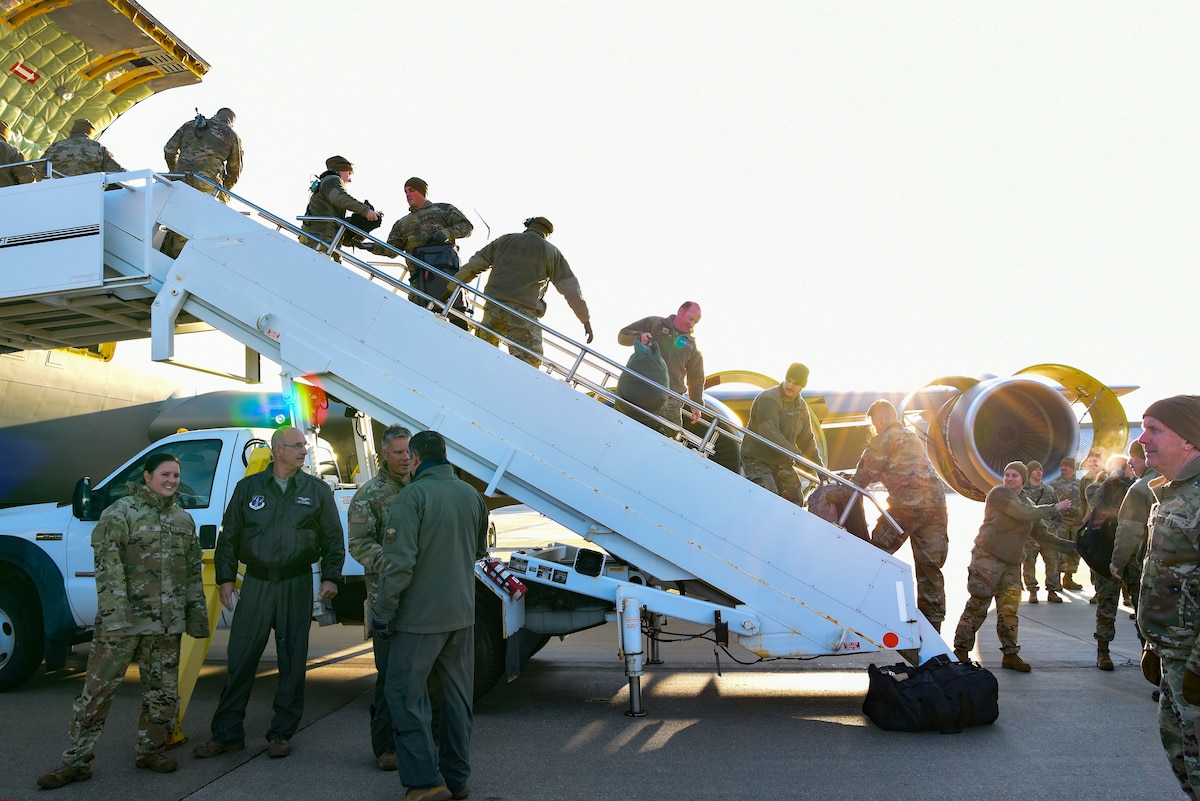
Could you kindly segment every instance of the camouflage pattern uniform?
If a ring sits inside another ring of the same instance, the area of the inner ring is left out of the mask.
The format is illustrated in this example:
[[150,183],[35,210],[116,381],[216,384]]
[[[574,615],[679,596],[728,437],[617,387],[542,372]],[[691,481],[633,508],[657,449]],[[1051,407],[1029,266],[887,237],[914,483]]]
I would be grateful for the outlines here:
[[[653,342],[658,344],[660,354],[668,367],[669,387],[675,393],[687,396],[697,408],[703,406],[703,387],[705,376],[703,356],[693,334],[680,332],[674,325],[675,315],[665,316],[653,316],[645,317],[623,328],[618,335],[618,343],[623,346],[632,346],[643,333],[650,333]],[[679,424],[681,420],[682,403],[670,396],[660,416]]]
[[1158,502],[1151,512],[1149,549],[1144,568],[1136,620],[1150,647],[1161,658],[1162,674],[1159,714],[1160,737],[1173,770],[1183,790],[1189,797],[1200,798],[1200,745],[1197,738],[1197,722],[1200,718],[1200,706],[1191,704],[1184,698],[1181,685],[1185,670],[1200,673],[1200,473],[1200,457],[1186,465],[1172,482],[1160,476],[1149,483]]
[[[391,473],[384,464],[376,476],[364,484],[355,492],[348,510],[348,546],[351,556],[363,565],[367,596],[366,621],[371,621],[377,592],[379,571],[382,565],[384,528],[392,502],[409,481]],[[389,644],[373,636],[372,642],[377,673],[371,719],[371,732],[372,746],[376,757],[396,750],[390,713],[386,701],[385,684],[388,667]]]
[[[1094,571],[1093,576],[1096,601],[1096,628],[1094,636],[1098,642],[1109,643],[1115,638],[1115,622],[1122,584],[1122,580],[1115,579],[1106,571]],[[1102,482],[1094,482],[1088,489],[1089,503],[1092,507],[1091,522],[1101,524],[1110,517],[1118,515],[1122,503],[1134,480],[1117,471]]]
[[[1004,485],[992,487],[986,498],[984,519],[974,545],[968,572],[967,588],[970,596],[957,627],[953,643],[955,651],[968,651],[974,646],[976,633],[985,620],[990,604],[995,597],[997,608],[996,629],[1004,655],[1015,655],[1019,653],[1017,612],[1021,595],[1021,563],[1026,539],[1031,536],[1041,539],[1056,540],[1044,529],[1034,529],[1034,522],[1052,516],[1056,511],[1053,505],[1035,507],[1021,495]],[[1058,540],[1060,547],[1068,541]]]
[[1146,468],[1143,474],[1130,488],[1121,504],[1118,514],[1118,524],[1112,561],[1121,570],[1124,587],[1131,600],[1131,606],[1136,609],[1140,595],[1141,576],[1148,545],[1147,527],[1151,509],[1156,499],[1148,484],[1161,475],[1152,468]]
[[[413,256],[448,276],[454,275],[461,268],[455,240],[471,236],[473,225],[456,207],[448,203],[433,203],[427,200],[420,208],[410,208],[410,212],[394,224],[387,239],[389,245]],[[414,292],[409,295],[410,301],[422,305],[433,306],[427,297],[439,298],[449,287],[448,279],[415,265],[409,280],[412,286],[422,291],[424,295]],[[465,314],[470,314],[463,296],[455,299],[454,308]],[[467,322],[460,317],[450,316],[451,321],[465,331],[468,327]],[[437,243],[431,243],[431,238],[440,234],[441,240]],[[393,256],[390,251],[381,251],[382,255]]]
[[[1034,594],[1039,588],[1036,573],[1036,563],[1038,555],[1042,556],[1045,568],[1046,586],[1047,590],[1058,593],[1062,590],[1060,578],[1060,557],[1055,549],[1031,536],[1025,544],[1022,571],[1025,589]],[[1035,506],[1058,503],[1060,499],[1056,491],[1046,483],[1033,484],[1028,482],[1023,488],[1022,495]],[[1061,537],[1057,521],[1061,512],[1052,517],[1035,522],[1035,527],[1039,526],[1051,534]]]
[[896,422],[874,437],[862,454],[852,481],[862,488],[880,480],[888,490],[888,512],[904,530],[898,531],[881,515],[871,535],[871,542],[889,554],[899,549],[906,539],[910,540],[914,558],[918,607],[929,621],[939,628],[946,615],[944,580],[941,570],[948,555],[948,521],[944,487],[925,454],[924,448],[915,433]]
[[[462,283],[469,283],[484,272],[492,269],[484,290],[487,296],[534,320],[542,318],[547,308],[544,297],[550,282],[562,294],[580,322],[586,326],[590,324],[590,314],[579,283],[562,253],[535,230],[527,230],[500,236],[479,250],[454,277]],[[485,307],[482,324],[475,333],[478,337],[495,346],[499,346],[499,334],[522,347],[508,349],[512,356],[540,368],[543,350],[541,326],[516,316],[488,301]]]
[[[1058,513],[1059,537],[1074,541],[1084,520],[1084,505],[1082,497],[1080,481],[1074,477],[1069,479],[1060,474],[1047,483],[1056,493],[1060,500],[1070,500],[1072,506]],[[1079,566],[1080,558],[1078,552],[1061,554],[1058,566],[1062,576],[1070,577],[1074,575]]]
[[[0,166],[0,188],[14,186],[33,182],[36,177],[34,169],[30,164],[19,166]],[[0,165],[10,165],[25,161],[25,157],[20,150],[4,139],[0,137]]]
[[[164,145],[164,156],[168,170],[202,176],[226,189],[232,189],[239,179],[242,170],[243,152],[241,139],[231,126],[231,120],[223,112],[219,112],[199,125],[199,120],[191,120],[183,124]],[[190,176],[184,180],[190,185],[202,192],[215,195],[224,203],[229,197],[212,186]]]
[[428,243],[431,237],[440,232],[451,245],[455,240],[469,237],[473,230],[473,224],[455,207],[448,203],[434,203],[427,201],[421,208],[413,209],[394,224],[387,239],[388,244],[411,255],[415,249]]
[[103,172],[124,172],[125,168],[115,161],[108,149],[84,133],[73,133],[66,138],[50,145],[41,158],[51,160],[53,170],[65,176],[75,176]]
[[[317,190],[312,193],[304,216],[317,216],[344,219],[350,214],[356,213],[365,215],[372,210],[369,205],[356,199],[346,191],[345,185],[337,171],[327,170],[318,177]],[[330,242],[337,233],[339,227],[336,222],[307,220],[302,223],[302,230],[309,232],[322,241],[307,237],[300,237],[300,243],[324,253],[329,249],[325,243]],[[336,261],[341,261],[336,253],[332,255]]]
[[201,574],[201,551],[192,517],[175,504],[175,497],[161,498],[142,483],[130,484],[130,493],[104,511],[92,534],[98,599],[98,611],[84,689],[75,702],[69,732],[71,743],[62,758],[64,765],[84,769],[90,763],[114,696],[131,661],[137,658],[142,686],[142,705],[136,750],[138,758],[161,752],[173,728],[178,704],[178,672],[182,633],[204,639],[210,632]]
[[[753,401],[747,429],[782,448],[800,453],[812,461],[820,463],[807,405],[799,394],[793,399],[784,398],[782,384],[762,391]],[[742,445],[743,472],[748,479],[798,505],[804,504],[798,477],[793,468],[794,459],[753,438],[746,438]]]

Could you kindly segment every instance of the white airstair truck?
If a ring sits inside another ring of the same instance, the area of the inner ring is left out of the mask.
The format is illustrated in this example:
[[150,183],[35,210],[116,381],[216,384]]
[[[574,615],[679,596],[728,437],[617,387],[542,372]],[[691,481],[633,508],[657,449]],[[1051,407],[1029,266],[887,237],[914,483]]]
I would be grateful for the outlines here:
[[[597,549],[553,545],[514,553],[506,565],[529,589],[516,600],[478,570],[485,609],[509,641],[508,674],[547,638],[616,620],[630,693],[629,715],[643,714],[640,683],[646,660],[646,635],[663,616],[711,626],[717,639],[734,641],[760,657],[802,657],[895,649],[915,664],[951,650],[917,608],[910,566],[704,457],[716,435],[755,436],[706,413],[707,435],[670,439],[603,403],[622,366],[546,328],[547,355],[540,371],[463,331],[441,313],[408,301],[408,286],[344,250],[341,263],[298,243],[296,226],[235,196],[231,205],[151,171],[66,178],[0,190],[0,318],[22,311],[20,324],[6,326],[36,343],[83,344],[151,335],[153,358],[171,358],[175,331],[210,325],[282,366],[285,383],[301,376],[374,419],[443,433],[453,464],[487,484],[488,494],[505,493],[583,537]],[[159,224],[188,238],[175,261],[151,246]]]

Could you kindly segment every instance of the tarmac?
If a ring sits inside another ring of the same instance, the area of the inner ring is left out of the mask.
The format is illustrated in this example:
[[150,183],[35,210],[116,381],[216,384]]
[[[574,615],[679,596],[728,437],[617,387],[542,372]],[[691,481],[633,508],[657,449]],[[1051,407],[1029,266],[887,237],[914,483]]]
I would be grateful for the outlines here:
[[[973,655],[996,674],[1000,689],[999,720],[954,734],[885,732],[874,726],[860,711],[867,686],[867,665],[901,662],[894,652],[740,665],[755,658],[733,645],[728,656],[700,637],[662,646],[663,665],[649,666],[641,685],[645,717],[626,717],[629,696],[614,623],[548,643],[515,682],[500,685],[476,703],[469,790],[478,801],[646,799],[838,799],[1114,800],[1183,798],[1157,737],[1156,706],[1138,665],[1140,647],[1126,606],[1119,612],[1112,673],[1095,668],[1094,613],[1089,588],[1064,594],[1063,604],[1020,604],[1021,656],[1034,666],[1028,675],[1001,670],[992,610]],[[265,738],[275,680],[274,651],[268,646],[247,714],[247,750],[204,760],[193,759],[190,748],[208,737],[208,724],[224,681],[227,632],[218,630],[183,723],[190,742],[173,752],[180,770],[162,775],[135,768],[133,751],[139,707],[136,667],[119,690],[93,763],[94,778],[51,791],[36,788],[36,776],[58,766],[74,698],[80,690],[87,646],[79,646],[64,670],[40,674],[25,686],[0,696],[3,754],[0,801],[41,798],[256,801],[264,799],[399,799],[404,793],[397,774],[378,771],[369,744],[368,721],[375,672],[369,645],[358,627],[313,628],[304,718],[287,759],[268,759]],[[946,569],[950,632],[966,600],[965,571],[973,531],[965,520],[983,506],[951,506],[952,546]],[[695,626],[667,625],[684,636],[702,632]]]

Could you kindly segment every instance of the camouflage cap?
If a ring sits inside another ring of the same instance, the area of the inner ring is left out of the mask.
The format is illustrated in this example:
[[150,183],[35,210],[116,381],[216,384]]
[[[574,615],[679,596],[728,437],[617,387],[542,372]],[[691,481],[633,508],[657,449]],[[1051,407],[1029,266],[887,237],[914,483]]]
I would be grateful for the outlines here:
[[552,234],[554,230],[552,223],[545,217],[538,216],[527,218],[524,222],[525,228],[533,228],[537,229],[545,235]]
[[337,155],[325,159],[326,169],[339,172],[343,171],[353,172],[354,168],[351,162],[343,156]]
[[405,190],[410,188],[415,190],[424,196],[428,196],[428,183],[419,177],[412,177],[405,182],[404,186]]
[[86,119],[81,118],[76,120],[75,120],[71,129],[71,134],[75,134],[82,133],[90,137],[94,133],[95,129],[92,123]]

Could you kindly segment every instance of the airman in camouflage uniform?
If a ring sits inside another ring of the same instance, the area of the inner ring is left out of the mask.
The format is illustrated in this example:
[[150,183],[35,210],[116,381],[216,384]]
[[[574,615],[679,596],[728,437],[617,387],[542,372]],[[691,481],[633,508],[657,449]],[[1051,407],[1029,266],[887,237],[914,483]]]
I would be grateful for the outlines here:
[[[473,225],[456,207],[448,203],[434,203],[427,200],[428,183],[419,177],[413,177],[406,181],[404,189],[410,212],[394,224],[387,239],[389,245],[414,257],[445,275],[445,277],[415,265],[409,280],[412,286],[425,294],[411,293],[410,300],[420,305],[431,304],[426,296],[437,300],[449,292],[449,277],[455,275],[461,267],[455,240],[471,236]],[[397,255],[392,250],[377,246],[371,252],[393,258]],[[469,312],[462,296],[456,299],[454,307],[464,314]],[[467,321],[459,317],[451,317],[454,323],[467,331]]]
[[[354,168],[352,163],[342,156],[333,156],[326,160],[326,171],[317,177],[304,216],[329,217],[344,220],[351,213],[361,214],[373,221],[380,216],[370,205],[355,198],[346,191],[345,184],[351,181]],[[301,228],[319,238],[300,237],[301,243],[320,252],[328,252],[327,244],[336,236],[339,226],[336,222],[320,220],[304,220]],[[332,258],[340,263],[340,256],[333,252]]]
[[130,494],[105,509],[92,533],[98,601],[98,610],[84,689],[74,705],[69,732],[71,741],[58,770],[39,776],[38,785],[50,789],[90,778],[94,751],[113,699],[131,661],[137,658],[142,686],[142,706],[136,750],[136,766],[159,772],[173,772],[177,764],[162,752],[174,725],[178,703],[178,672],[182,634],[204,639],[210,632],[201,575],[201,551],[192,517],[174,503],[179,480],[179,463],[173,456],[159,453],[148,459],[143,484],[129,484]]
[[[367,596],[366,621],[371,621],[377,591],[379,571],[382,565],[384,528],[392,502],[396,496],[411,480],[409,473],[411,465],[409,450],[410,430],[393,424],[381,436],[381,455],[383,462],[377,475],[362,485],[355,493],[348,510],[348,546],[351,556],[363,565]],[[384,690],[388,664],[389,644],[371,634],[377,674],[371,717],[371,735],[372,745],[380,770],[396,770],[396,751],[391,718]]]
[[[1110,472],[1104,480],[1090,484],[1086,494],[1093,511],[1089,517],[1089,525],[1103,526],[1108,519],[1116,519],[1125,498],[1134,481],[1133,472],[1124,456],[1114,456],[1109,459]],[[1096,626],[1094,637],[1097,641],[1097,667],[1103,670],[1113,670],[1108,644],[1115,638],[1115,621],[1122,585],[1121,577],[1095,571],[1093,575],[1096,603]],[[1119,522],[1113,522],[1113,531],[1119,526]]]
[[1200,745],[1197,734],[1197,722],[1200,718],[1200,395],[1170,397],[1151,404],[1143,415],[1143,433],[1138,440],[1145,448],[1147,465],[1162,475],[1149,483],[1157,502],[1151,513],[1149,550],[1144,567],[1137,616],[1138,625],[1148,644],[1141,663],[1144,676],[1161,689],[1158,718],[1161,740],[1176,778],[1187,797],[1200,800]]
[[946,615],[944,579],[941,570],[948,555],[948,521],[944,487],[929,461],[917,435],[899,422],[896,408],[884,399],[871,404],[868,414],[876,434],[862,453],[852,482],[864,488],[877,481],[882,482],[888,490],[888,512],[903,529],[899,532],[881,515],[871,535],[871,542],[891,555],[908,539],[911,543],[917,585],[918,607],[932,625],[939,630]]
[[[1083,522],[1086,505],[1081,494],[1080,481],[1076,476],[1076,461],[1069,457],[1063,459],[1060,464],[1060,474],[1048,483],[1060,500],[1071,500],[1071,506],[1057,516],[1058,534],[1061,538],[1074,541]],[[1082,586],[1072,578],[1079,565],[1080,557],[1077,552],[1060,554],[1058,567],[1062,574],[1059,587],[1072,590],[1081,590]]]
[[74,122],[70,134],[67,138],[54,143],[43,153],[42,158],[49,160],[54,171],[64,176],[75,176],[103,172],[121,172],[126,171],[112,156],[108,149],[91,138],[95,128],[87,119],[79,119]]
[[206,119],[200,116],[183,124],[164,145],[164,157],[169,172],[189,173],[185,182],[203,192],[216,195],[221,202],[227,202],[229,196],[210,185],[193,177],[201,176],[226,189],[232,189],[239,179],[243,164],[243,151],[241,139],[231,126],[237,117],[230,108],[221,108],[213,117]]
[[[524,231],[500,236],[479,250],[454,276],[459,282],[469,283],[484,272],[491,270],[484,294],[535,321],[543,317],[547,309],[544,296],[551,282],[561,294],[584,327],[587,344],[593,341],[590,314],[579,283],[562,253],[545,239],[555,229],[546,217],[526,218]],[[499,347],[499,336],[503,336],[522,347],[508,349],[511,355],[536,367],[541,367],[543,350],[541,327],[511,313],[494,303],[485,304],[482,326],[476,330],[476,336],[493,345]]]
[[[1036,573],[1036,563],[1038,555],[1042,556],[1045,567],[1047,594],[1047,602],[1060,604],[1062,600],[1058,593],[1062,588],[1059,578],[1060,562],[1057,550],[1031,536],[1026,542],[1022,567],[1022,571],[1025,588],[1029,593],[1029,603],[1038,603],[1038,583]],[[1029,481],[1022,490],[1022,495],[1035,506],[1058,503],[1060,498],[1052,487],[1042,482],[1043,469],[1041,463],[1035,460],[1028,463]],[[1052,535],[1060,536],[1056,515],[1049,518],[1034,522],[1035,527],[1040,526]]]
[[[243,153],[241,139],[231,126],[236,117],[233,111],[223,107],[211,118],[206,119],[199,115],[181,126],[164,146],[164,158],[169,172],[187,173],[184,182],[200,191],[214,196],[223,203],[228,202],[229,195],[195,176],[201,176],[226,189],[232,189],[238,180],[242,171]],[[161,251],[175,259],[180,253],[187,239],[168,229],[161,246]]]
[[1025,542],[1031,535],[1065,551],[1074,547],[1072,542],[1054,537],[1043,529],[1035,529],[1033,523],[1064,510],[1071,502],[1063,499],[1054,505],[1033,506],[1020,492],[1028,478],[1027,466],[1021,462],[1012,462],[1005,466],[1003,484],[989,489],[985,502],[984,518],[975,541],[968,570],[967,587],[970,597],[959,620],[953,643],[956,658],[965,662],[994,597],[997,607],[996,628],[1003,655],[1001,668],[1028,673],[1032,667],[1019,657],[1017,609],[1020,601],[1021,581],[1020,571]]
[[36,178],[33,167],[27,164],[19,166],[10,166],[26,160],[24,154],[17,148],[8,142],[9,125],[6,121],[0,120],[0,165],[5,165],[0,167],[0,188],[33,182]]

